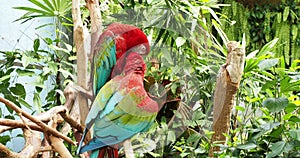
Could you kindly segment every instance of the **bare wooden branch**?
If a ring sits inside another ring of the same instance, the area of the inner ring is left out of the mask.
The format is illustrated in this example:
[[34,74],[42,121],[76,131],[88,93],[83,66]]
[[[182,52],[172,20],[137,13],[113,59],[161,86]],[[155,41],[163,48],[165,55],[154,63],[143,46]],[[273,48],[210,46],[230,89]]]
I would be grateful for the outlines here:
[[63,117],[65,121],[69,123],[72,127],[76,129],[80,132],[84,132],[83,131],[84,128],[80,125],[82,124],[80,124],[71,118],[69,116],[66,112],[60,112],[59,114]]
[[4,145],[0,143],[0,155],[7,158],[17,158],[18,156],[18,154],[14,152],[13,152],[5,146]]
[[24,136],[26,144],[25,145],[22,151],[19,153],[17,154],[21,157],[34,157],[35,154],[36,156],[36,149],[40,148],[42,140],[41,142],[41,140],[40,133],[36,131],[25,129],[23,129]]
[[77,96],[77,91],[72,87],[74,87],[74,83],[72,82],[70,82],[66,87],[64,90],[64,92],[63,92],[66,99],[66,101],[64,105],[68,110],[68,112],[69,110],[70,112],[73,107],[75,100]]
[[[60,156],[64,158],[72,158],[72,156],[68,150],[63,143],[62,140],[52,135],[49,136],[51,146],[52,146],[54,150],[58,153],[59,153]],[[51,118],[53,119],[47,124],[53,128],[56,128],[57,126],[57,121],[59,118],[59,116],[57,115]]]
[[90,11],[91,23],[91,57],[92,59],[93,55],[94,49],[101,34],[103,29],[102,24],[102,18],[100,12],[101,14],[99,7],[99,0],[87,0],[87,7],[89,10]]
[[[33,130],[39,131],[43,131],[43,129],[39,126],[35,125],[37,124],[31,123],[26,123],[27,125],[26,127],[24,123],[25,122],[18,120],[4,119],[0,118],[0,125],[3,126],[7,126],[7,128],[2,128],[0,131],[0,133],[5,132],[7,130],[9,130],[15,128],[23,128],[23,129],[28,127]],[[8,128],[9,127],[11,128]]]
[[[84,27],[82,22],[80,10],[80,0],[72,0],[72,15],[74,27],[74,42],[76,46],[77,60],[77,81],[78,85],[85,89],[88,89],[87,82],[87,62],[88,60],[87,55],[90,50],[90,43],[88,39],[87,41],[88,33],[87,28]],[[79,94],[77,98],[80,106],[79,105],[80,111],[80,116],[81,124],[84,124],[87,115],[89,110],[87,98],[86,99],[83,95]]]
[[61,138],[67,142],[73,145],[75,145],[75,144],[71,139],[57,131],[57,130],[50,127],[41,121],[32,116],[24,111],[20,108],[10,101],[5,99],[2,97],[0,97],[0,102],[4,103],[6,105],[15,111],[16,111],[16,113],[20,114],[30,120],[38,125],[42,128],[44,132],[46,132],[50,133],[55,136]]
[[[212,137],[212,142],[223,144],[227,143],[226,142],[226,137],[223,135],[229,133],[231,112],[234,102],[234,99],[239,86],[239,83],[242,76],[243,68],[244,64],[245,48],[241,48],[239,42],[229,42],[227,46],[228,46],[228,54],[226,62],[220,69],[218,74],[215,92],[214,97],[213,120],[213,131],[215,132]],[[212,147],[209,153],[209,156],[212,157],[214,152],[221,149],[217,146]]]

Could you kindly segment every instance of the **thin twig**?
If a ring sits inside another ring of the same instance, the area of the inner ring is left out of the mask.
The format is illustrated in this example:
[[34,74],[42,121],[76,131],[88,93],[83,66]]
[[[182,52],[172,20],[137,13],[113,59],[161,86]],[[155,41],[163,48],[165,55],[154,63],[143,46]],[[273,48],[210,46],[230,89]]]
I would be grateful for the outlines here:
[[31,129],[27,124],[24,119],[22,115],[22,113],[19,113],[20,118],[27,129],[31,131]]

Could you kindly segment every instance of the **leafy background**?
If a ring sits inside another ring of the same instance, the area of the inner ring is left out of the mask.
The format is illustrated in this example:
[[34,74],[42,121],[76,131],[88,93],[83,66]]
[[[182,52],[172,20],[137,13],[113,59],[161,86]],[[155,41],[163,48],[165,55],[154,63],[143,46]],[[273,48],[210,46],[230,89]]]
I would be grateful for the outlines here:
[[[167,100],[159,114],[153,127],[146,133],[140,134],[132,139],[137,156],[142,157],[207,157],[209,148],[214,145],[221,145],[221,153],[214,153],[218,157],[300,157],[299,105],[300,107],[299,92],[300,87],[299,32],[300,27],[299,20],[299,1],[286,0],[263,3],[259,1],[226,0],[222,1],[210,0],[192,1],[182,1],[170,0],[124,1],[105,0],[100,4],[104,25],[114,22],[119,22],[133,24],[143,29],[151,41],[151,52],[146,59],[148,71],[145,83],[148,89],[157,96],[163,97],[162,89],[170,90],[166,93]],[[76,81],[75,52],[72,41],[72,22],[70,16],[71,0],[45,0],[43,3],[37,0],[29,0],[33,7],[19,6],[15,8],[27,12],[17,20],[26,23],[32,19],[49,17],[53,18],[54,22],[39,26],[35,29],[45,29],[52,24],[55,37],[40,36],[33,41],[32,49],[23,51],[17,50],[0,52],[5,60],[0,66],[0,91],[3,96],[19,106],[25,106],[32,110],[32,114],[46,111],[56,105],[64,104],[65,100],[62,91],[69,81]],[[218,69],[225,62],[226,52],[225,44],[230,40],[241,40],[244,33],[247,43],[245,68],[233,111],[227,145],[210,143],[212,118],[213,93]],[[25,100],[26,95],[25,84],[30,84],[34,87],[33,106]],[[18,77],[29,76],[35,78],[34,82],[26,83],[18,83]],[[15,113],[8,108],[9,113],[2,113],[4,106],[0,110],[2,118],[17,118]],[[87,26],[90,22],[87,10],[82,6],[82,15]],[[9,141],[11,135],[0,135],[0,142],[4,144]],[[44,87],[50,85],[47,92],[43,92]],[[70,151],[74,152],[76,147],[68,147]],[[48,47],[43,49],[40,44],[44,44]],[[149,89],[150,85],[154,85],[154,89]]]

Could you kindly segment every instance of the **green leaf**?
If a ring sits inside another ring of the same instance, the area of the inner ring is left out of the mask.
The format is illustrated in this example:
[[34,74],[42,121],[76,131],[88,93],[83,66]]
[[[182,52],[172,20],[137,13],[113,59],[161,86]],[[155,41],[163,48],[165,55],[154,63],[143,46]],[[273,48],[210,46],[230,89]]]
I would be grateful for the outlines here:
[[45,4],[49,7],[49,9],[53,11],[56,10],[52,4],[49,0],[43,0]]
[[162,51],[165,51],[163,52],[163,56],[167,61],[169,64],[174,65],[171,55],[171,52],[166,49]]
[[40,97],[38,93],[34,93],[33,102],[35,107],[39,114],[40,113],[42,112],[41,108],[42,110],[41,106],[42,108],[42,103]]
[[271,113],[275,113],[279,112],[285,108],[286,107],[287,107],[289,102],[287,98],[280,97],[282,98],[269,98],[265,100],[262,104],[267,108],[268,108]]
[[16,71],[18,74],[18,76],[30,76],[30,77],[34,75],[36,73],[34,72],[29,70],[23,69],[25,70],[17,69]]
[[[46,10],[44,11],[53,12],[54,10],[54,9],[51,5],[49,6],[50,5],[47,6],[43,4],[36,0],[29,0],[30,2],[34,4],[39,8]],[[48,4],[47,2],[46,4]],[[49,7],[51,8],[48,8]]]
[[257,145],[251,142],[250,143],[242,144],[238,145],[237,147],[238,149],[249,150],[257,147]]
[[62,69],[57,70],[60,71],[64,77],[65,78],[67,78],[69,75],[71,78],[75,78],[72,76],[74,75],[69,72],[69,71]]
[[267,158],[269,157],[273,157],[278,156],[282,153],[285,147],[286,143],[285,141],[279,141],[273,144],[272,145],[270,148],[272,151],[271,153],[267,154]]
[[267,59],[263,60],[258,63],[258,67],[262,70],[268,69],[274,66],[278,63],[279,60],[277,59]]
[[46,45],[51,45],[53,42],[54,41],[50,38],[45,38],[44,41],[48,44]]
[[[17,9],[27,11],[31,14],[33,13],[38,14],[40,14],[37,16],[45,16],[43,17],[50,16],[54,16],[54,14],[50,12],[45,11],[45,10],[38,9],[30,7],[14,7],[14,9]],[[21,19],[17,19],[17,21],[22,19],[20,18]]]
[[247,55],[246,58],[247,60],[255,57],[256,55],[259,51],[260,50],[256,50],[252,52]]
[[25,69],[29,64],[31,62],[31,58],[26,56],[27,55],[23,55],[21,59],[22,64]]
[[10,78],[10,75],[4,75],[6,76],[2,76],[0,79],[0,82],[2,82]]
[[33,49],[34,47],[34,52],[37,52],[39,47],[40,47],[40,40],[39,39],[35,39],[34,42]]
[[187,142],[189,144],[195,142],[197,142],[201,137],[199,133],[194,133],[188,137]]
[[61,48],[57,46],[53,45],[49,45],[49,49],[50,48],[55,51],[59,51],[69,54],[70,53],[67,49]]
[[25,99],[19,98],[19,102],[24,106],[30,109],[33,107],[24,100]]
[[293,82],[291,77],[287,76],[283,76],[285,77],[281,80],[280,81],[280,92],[283,93],[293,91],[295,91],[299,90],[300,84],[300,80],[299,80],[295,82]]
[[174,143],[176,139],[176,136],[174,131],[169,130],[168,132],[167,139],[168,141]]
[[289,7],[285,7],[284,9],[283,16],[283,21],[286,21],[288,17],[289,13]]
[[280,124],[280,122],[277,122],[273,123],[265,123],[260,125],[260,129],[256,129],[254,130],[258,130],[261,131],[252,138],[256,139],[264,134],[269,131],[275,128],[276,126],[277,128]]
[[5,146],[6,144],[6,143],[10,141],[11,140],[10,136],[6,135],[4,136],[0,136],[0,143],[4,144]]
[[226,44],[230,41],[229,40],[227,36],[224,32],[219,24],[214,20],[212,20],[212,23],[214,27],[217,31],[221,38],[224,44],[225,42]]
[[21,84],[17,83],[16,85],[15,83],[15,87],[11,87],[9,88],[11,92],[18,96],[20,96],[24,99],[26,95],[26,92],[24,86]]
[[186,39],[182,37],[177,37],[175,41],[175,42],[177,46],[178,47],[182,46],[186,41]]
[[171,85],[171,92],[174,94],[176,94],[176,91],[179,86],[179,85],[175,83]]
[[257,67],[257,66],[259,62],[260,61],[254,58],[251,58],[251,59],[244,61],[246,62],[244,70],[244,73],[250,72]]
[[204,115],[203,112],[201,110],[197,110],[193,113],[192,117],[192,121],[193,119],[194,121],[202,119],[206,117],[205,113]]
[[300,118],[296,116],[291,116],[289,119],[289,121],[295,122],[296,123],[300,123]]
[[291,129],[293,130],[289,130],[289,133],[290,137],[296,140],[300,141],[300,130],[298,129]]
[[235,106],[235,109],[243,112],[245,111],[245,108],[241,106]]
[[49,62],[48,65],[50,69],[53,74],[57,74],[58,68],[58,64],[54,62]]
[[280,38],[276,38],[274,39],[263,46],[263,48],[258,52],[257,56],[261,56],[266,54],[267,52],[271,51],[271,50],[275,45],[278,41],[279,39]]

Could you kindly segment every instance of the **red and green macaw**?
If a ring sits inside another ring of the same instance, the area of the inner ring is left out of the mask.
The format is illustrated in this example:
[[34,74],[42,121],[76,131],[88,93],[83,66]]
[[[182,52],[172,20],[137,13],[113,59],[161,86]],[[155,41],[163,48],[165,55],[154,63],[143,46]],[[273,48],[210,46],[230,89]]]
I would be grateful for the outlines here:
[[129,52],[136,52],[142,55],[147,55],[150,51],[150,46],[147,37],[142,30],[134,26],[125,24],[117,23],[111,23],[107,28],[100,36],[98,41],[96,45],[93,57],[92,71],[93,81],[93,90],[95,97],[99,91],[104,84],[111,78],[111,73],[113,68],[116,70],[114,75],[118,75],[118,73],[122,72],[123,65],[121,63],[118,67],[114,67],[114,66],[121,56]]
[[[116,76],[106,83],[100,90],[95,99],[89,112],[85,123],[86,125],[85,130],[77,151],[78,154],[92,150],[91,158],[99,156],[99,149],[108,146],[112,146],[132,137],[137,133],[147,131],[154,121],[159,109],[158,104],[148,96],[143,84],[145,69],[146,71],[146,66],[141,55],[135,52],[130,53],[122,56],[115,66],[124,65],[122,73]],[[86,134],[93,126],[92,139],[86,146],[82,146],[82,143]]]

